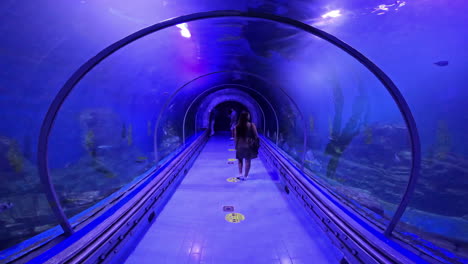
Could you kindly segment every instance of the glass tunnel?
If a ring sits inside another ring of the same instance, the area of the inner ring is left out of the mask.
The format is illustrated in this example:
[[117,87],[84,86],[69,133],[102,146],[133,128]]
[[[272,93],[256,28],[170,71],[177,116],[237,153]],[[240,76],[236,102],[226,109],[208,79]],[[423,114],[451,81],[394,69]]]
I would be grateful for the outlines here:
[[[113,1],[23,1],[5,0],[0,3],[0,68],[1,131],[0,135],[0,263],[388,263],[468,263],[468,106],[467,78],[468,52],[468,2],[460,0],[327,0],[306,1],[262,0],[226,1],[157,0]],[[255,139],[252,127],[256,126],[260,148],[243,161],[241,147],[242,133]],[[242,126],[247,112],[250,126]]]

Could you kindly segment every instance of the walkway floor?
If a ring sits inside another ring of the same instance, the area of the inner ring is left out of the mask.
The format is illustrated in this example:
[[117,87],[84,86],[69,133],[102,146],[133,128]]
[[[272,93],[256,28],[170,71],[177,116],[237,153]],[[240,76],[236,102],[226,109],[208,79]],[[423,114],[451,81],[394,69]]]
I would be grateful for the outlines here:
[[[165,207],[126,262],[128,264],[163,263],[177,264],[192,263],[253,263],[257,264],[312,263],[339,263],[340,253],[331,243],[322,230],[297,207],[278,186],[278,182],[269,175],[259,159],[252,160],[251,179],[239,182],[227,182],[228,178],[237,176],[237,163],[228,164],[228,159],[234,158],[233,143],[225,136],[214,135],[209,141],[189,172]],[[246,219],[238,223],[229,222],[224,218],[229,212],[223,211],[223,206],[234,206],[234,213],[242,213]]]

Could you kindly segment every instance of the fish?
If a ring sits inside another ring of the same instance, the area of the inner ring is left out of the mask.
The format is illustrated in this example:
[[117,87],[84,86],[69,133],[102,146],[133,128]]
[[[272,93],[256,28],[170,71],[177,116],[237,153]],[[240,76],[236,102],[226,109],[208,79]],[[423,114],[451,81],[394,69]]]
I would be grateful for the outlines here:
[[140,163],[144,162],[149,158],[142,156],[138,157],[137,157],[135,161],[135,162]]
[[437,61],[439,62],[435,62],[434,64],[441,67],[448,66],[449,62],[450,61]]
[[9,202],[3,202],[1,203],[0,204],[0,212],[2,212],[13,207],[13,203]]
[[105,174],[105,177],[109,178],[113,178],[117,176],[113,173],[111,172],[109,172]]
[[101,145],[96,147],[99,149],[108,149],[114,147],[110,145]]

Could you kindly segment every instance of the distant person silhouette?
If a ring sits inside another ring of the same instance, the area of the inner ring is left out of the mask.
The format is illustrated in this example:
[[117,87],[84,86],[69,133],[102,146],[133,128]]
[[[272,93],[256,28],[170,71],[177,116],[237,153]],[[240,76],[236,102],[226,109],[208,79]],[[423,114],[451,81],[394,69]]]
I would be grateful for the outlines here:
[[218,115],[218,110],[215,108],[214,108],[210,110],[209,119],[210,135],[211,136],[213,136],[215,132],[214,125],[215,125],[215,121]]
[[[243,180],[247,180],[251,165],[251,160],[257,157],[258,153],[258,149],[254,149],[252,146],[254,142],[258,140],[258,135],[257,130],[255,124],[249,122],[250,118],[250,114],[247,112],[242,112],[239,118],[239,122],[235,128],[235,138],[236,158],[238,161],[239,176],[238,179]],[[245,158],[245,175],[242,174],[243,168],[243,161]]]
[[235,137],[235,131],[237,123],[238,118],[237,116],[237,112],[233,109],[235,108],[231,108],[230,119],[230,125],[231,135],[231,139],[234,139]]

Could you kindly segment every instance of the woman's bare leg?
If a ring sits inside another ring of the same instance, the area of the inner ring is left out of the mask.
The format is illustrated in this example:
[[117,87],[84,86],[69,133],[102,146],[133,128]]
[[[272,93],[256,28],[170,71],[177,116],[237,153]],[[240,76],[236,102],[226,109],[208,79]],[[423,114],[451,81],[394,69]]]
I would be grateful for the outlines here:
[[251,159],[246,159],[245,173],[245,177],[247,177],[249,173],[251,165]]
[[243,165],[243,161],[242,159],[238,159],[238,165],[239,171],[239,175],[242,176]]

